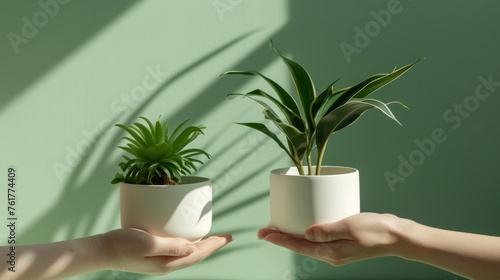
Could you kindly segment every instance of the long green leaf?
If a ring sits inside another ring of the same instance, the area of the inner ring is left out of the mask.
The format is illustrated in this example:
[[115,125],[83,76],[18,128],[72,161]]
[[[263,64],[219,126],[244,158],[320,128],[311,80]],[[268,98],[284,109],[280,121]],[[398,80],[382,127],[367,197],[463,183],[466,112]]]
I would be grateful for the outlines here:
[[128,182],[132,182],[136,183],[135,178],[139,172],[141,170],[136,166],[132,168],[130,168],[125,177],[125,181]]
[[172,176],[171,179],[178,183],[182,182],[181,181],[181,175],[178,170],[174,169],[172,169],[171,172]]
[[156,163],[152,164],[152,165],[148,167],[148,171],[151,175],[151,173],[155,173],[156,170],[159,165],[159,163]]
[[117,127],[119,127],[124,130],[128,133],[138,142],[144,147],[148,146],[147,145],[146,141],[134,130],[131,127],[120,124],[116,124]]
[[167,149],[165,147],[166,143],[162,143],[154,147],[150,147],[147,149],[143,151],[144,155],[145,155],[144,159],[148,160],[150,162],[155,162],[159,161],[163,158],[165,158],[169,154]]
[[423,59],[419,59],[419,60],[395,70],[389,74],[385,75],[385,76],[373,81],[368,85],[365,87],[354,96],[354,98],[362,98],[366,97],[377,90],[393,81],[402,75],[407,71],[410,69],[418,62]]
[[236,124],[248,127],[256,130],[266,135],[276,142],[280,148],[282,148],[293,161],[294,157],[287,148],[278,137],[263,124],[261,123],[236,123]]
[[223,75],[235,75],[233,74],[240,75],[256,75],[262,77],[274,90],[278,96],[281,101],[283,105],[289,109],[297,115],[300,116],[300,112],[298,108],[297,104],[294,98],[285,90],[277,83],[265,76],[258,72],[254,71],[228,71],[222,74]]
[[197,171],[197,168],[196,167],[189,159],[185,158],[185,166],[180,170],[183,170],[187,172],[188,173],[192,172],[191,171],[190,169],[191,169],[195,171]]
[[336,109],[345,104],[358,93],[364,88],[372,82],[387,75],[388,74],[376,74],[353,86],[347,89],[336,98],[335,102],[330,107],[327,112],[328,113],[329,113]]
[[141,132],[149,147],[155,146],[156,144],[155,138],[151,131],[144,125],[140,123],[137,122],[133,124],[142,131]]
[[328,97],[329,97],[333,94],[334,90],[334,84],[341,79],[339,78],[332,83],[322,92],[318,95],[316,97],[313,101],[311,105],[310,112],[312,118],[314,119],[318,110],[320,109],[321,105],[325,103]]
[[181,167],[185,164],[184,162],[184,158],[180,155],[177,153],[173,153],[171,154],[166,158],[176,161]]
[[165,142],[169,142],[169,126],[168,119],[165,119],[165,120],[162,125],[162,126],[164,130],[163,133],[164,131],[164,140]]
[[170,139],[169,140],[172,144],[173,142],[176,138],[177,133],[178,133],[184,124],[185,124],[190,120],[188,119],[187,119],[176,127],[170,136]]
[[136,140],[129,137],[124,137],[121,139],[124,139],[128,141],[136,146],[141,149],[145,149],[146,148],[137,141]]
[[313,111],[313,115],[315,122],[316,125],[323,116],[329,111],[332,106],[342,95],[347,89],[342,89],[329,93],[322,102],[318,99],[318,103],[321,102],[318,108],[314,113]]
[[211,155],[204,151],[200,149],[192,148],[190,149],[186,149],[182,151],[179,152],[180,155],[187,157],[191,157],[199,154],[203,154],[204,155],[209,159],[211,158]]
[[150,120],[142,116],[140,117],[138,118],[140,118],[144,120],[145,120],[149,127],[149,130],[154,137],[156,134],[155,127]]
[[289,144],[290,149],[295,156],[295,160],[300,161],[303,157],[306,151],[308,141],[305,133],[300,131],[296,128],[287,124],[282,122],[272,111],[265,109],[264,114],[266,118],[270,120],[283,132],[287,139]]
[[[352,87],[346,88],[344,92],[339,95],[331,96],[336,100],[328,107],[327,114],[346,103],[353,98],[364,98],[377,90],[393,81],[402,75],[417,63],[420,59],[410,64],[395,70],[388,74],[377,74],[370,77]],[[317,113],[317,117],[321,115],[321,113]],[[318,122],[318,118],[315,118],[316,122]],[[324,111],[324,108],[321,109]]]
[[[383,112],[384,114],[402,126],[402,125],[393,114],[391,110],[389,108],[384,102],[374,99],[362,99],[364,100],[360,100],[364,103],[368,103],[374,106],[374,108],[376,108]],[[400,104],[404,106],[404,104],[400,103]]]
[[124,182],[125,179],[122,173],[117,173],[116,172],[115,177],[111,182],[111,184],[116,184],[122,182]]
[[203,129],[206,127],[202,126],[191,126],[189,127],[188,127],[180,133],[178,137],[173,140],[173,142],[172,146],[174,150],[174,152],[178,152],[180,151],[187,145],[195,139],[201,134],[203,134],[202,128]]
[[[139,152],[139,156],[136,152],[138,150],[133,150],[132,148],[123,146],[119,146],[117,147],[131,154],[132,155],[133,155],[138,158],[143,158],[144,154],[141,152]],[[131,143],[127,143],[127,145],[132,145]]]
[[200,160],[195,158],[190,157],[186,157],[186,159],[191,160],[189,161],[195,162],[202,165],[203,163],[204,165],[203,161]]
[[124,164],[122,168],[122,171],[126,171],[132,164],[136,163],[137,159],[131,159],[129,161],[128,159],[125,163],[124,161]]
[[312,80],[310,76],[306,70],[298,63],[287,57],[280,52],[274,45],[273,41],[270,39],[271,46],[275,53],[279,55],[287,66],[291,75],[295,88],[299,96],[304,113],[305,118],[307,122],[309,129],[314,129],[314,125],[309,111],[314,100],[316,96],[314,85]]
[[351,101],[337,108],[323,117],[318,124],[316,131],[316,142],[319,152],[324,151],[324,147],[325,147],[331,134],[351,124],[355,121],[367,110],[372,108],[376,108],[380,110],[397,122],[399,123],[387,106],[381,106],[379,101],[375,102],[372,100],[367,102],[361,101]]
[[253,96],[266,98],[273,102],[280,110],[286,118],[290,124],[296,127],[299,131],[305,132],[305,124],[301,117],[300,118],[300,114],[301,113],[297,114],[284,105],[279,101],[265,92],[259,89],[251,91],[245,94],[239,93],[232,93],[228,94],[228,97],[240,96],[249,98],[253,100]]
[[159,166],[160,168],[165,174],[168,178],[172,178],[172,175],[170,170],[164,166],[162,165]]
[[155,135],[156,141],[157,143],[161,143],[165,142],[165,132],[161,124],[160,120],[158,120],[155,125]]
[[177,169],[181,169],[181,167],[177,161],[171,159],[165,158],[160,161],[160,163],[169,164],[167,165],[172,165]]

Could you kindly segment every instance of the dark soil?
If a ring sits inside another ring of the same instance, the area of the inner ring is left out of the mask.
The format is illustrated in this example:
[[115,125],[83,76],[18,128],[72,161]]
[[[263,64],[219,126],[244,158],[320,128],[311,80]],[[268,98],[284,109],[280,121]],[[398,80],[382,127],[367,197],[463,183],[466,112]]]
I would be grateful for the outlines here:
[[[162,173],[162,177],[156,176],[152,177],[152,179],[151,181],[153,185],[178,185],[178,183],[173,180],[165,175],[163,174]],[[146,184],[148,183],[144,181],[142,184]]]

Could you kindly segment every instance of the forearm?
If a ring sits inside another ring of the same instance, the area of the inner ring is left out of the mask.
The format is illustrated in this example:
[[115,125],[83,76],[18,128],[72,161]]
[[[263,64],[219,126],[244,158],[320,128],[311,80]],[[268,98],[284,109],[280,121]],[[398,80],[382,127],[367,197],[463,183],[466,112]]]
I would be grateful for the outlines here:
[[396,254],[404,258],[429,264],[455,273],[471,279],[499,279],[500,275],[500,237],[488,236],[437,229],[419,224],[409,220],[401,219],[399,230],[399,234],[401,242],[398,243]]
[[107,259],[103,254],[102,246],[99,235],[83,238],[47,244],[19,246],[16,247],[16,254],[15,267],[9,270],[10,264],[6,262],[6,256],[9,252],[9,247],[2,247],[0,258],[4,259],[1,263],[0,279],[7,280],[14,280],[21,279],[25,280],[34,279],[38,280],[53,279],[62,279],[76,275],[106,269],[107,263]]

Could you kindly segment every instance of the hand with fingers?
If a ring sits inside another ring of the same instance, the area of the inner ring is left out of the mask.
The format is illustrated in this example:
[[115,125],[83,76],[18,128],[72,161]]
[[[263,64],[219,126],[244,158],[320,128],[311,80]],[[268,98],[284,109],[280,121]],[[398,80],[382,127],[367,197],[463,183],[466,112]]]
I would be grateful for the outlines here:
[[341,220],[337,222],[313,225],[305,231],[304,236],[295,236],[282,233],[274,229],[266,228],[260,230],[258,234],[259,238],[301,254],[315,258],[336,266],[376,257],[387,256],[395,256],[432,265],[471,279],[500,279],[500,237],[445,230],[427,226],[389,214],[360,213]]
[[102,242],[109,260],[111,269],[139,273],[155,275],[162,275],[183,268],[190,266],[203,260],[220,248],[232,241],[231,235],[224,235],[208,237],[196,243],[180,238],[167,238],[155,236],[141,230],[135,229],[119,229],[102,234]]
[[[155,275],[162,275],[194,264],[201,261],[231,241],[232,237],[228,234],[208,237],[196,243],[180,238],[168,238],[155,236],[139,229],[117,229],[106,233],[75,239],[51,243],[32,245],[20,245],[15,247],[15,258],[22,265],[18,265],[14,268],[7,262],[0,262],[0,280],[47,280],[64,279],[77,275],[103,270],[116,270]],[[7,255],[13,247],[3,246],[0,250],[0,255]]]
[[258,234],[259,238],[264,240],[289,249],[297,253],[315,258],[337,266],[361,260],[385,255],[390,253],[391,248],[398,241],[395,235],[392,234],[397,217],[389,214],[361,213],[335,223],[321,224],[315,225],[311,227],[305,232],[304,237],[288,235],[269,228],[261,229]]

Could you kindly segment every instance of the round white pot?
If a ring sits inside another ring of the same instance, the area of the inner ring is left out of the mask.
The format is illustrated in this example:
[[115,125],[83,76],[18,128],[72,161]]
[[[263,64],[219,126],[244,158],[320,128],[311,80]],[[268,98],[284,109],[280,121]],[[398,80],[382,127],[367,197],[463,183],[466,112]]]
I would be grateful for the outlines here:
[[299,175],[296,167],[278,169],[271,171],[270,180],[270,202],[271,226],[282,232],[297,235],[303,235],[306,229],[314,224],[323,223],[334,222],[360,212],[359,171],[353,168],[336,166],[322,166],[320,176],[307,176]]
[[120,188],[120,196],[121,224],[123,228],[136,228],[141,229],[151,234],[166,237],[178,237],[185,238],[194,242],[199,240],[208,234],[212,223],[212,189],[210,180],[202,177],[186,176],[182,178],[182,185],[168,185],[164,186],[154,185],[141,185],[121,183]]

